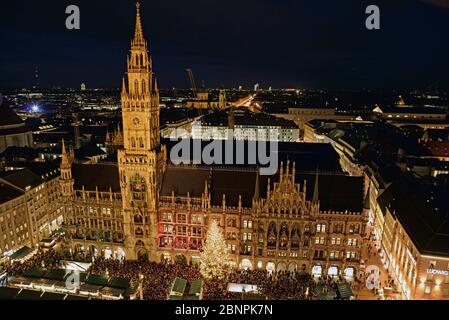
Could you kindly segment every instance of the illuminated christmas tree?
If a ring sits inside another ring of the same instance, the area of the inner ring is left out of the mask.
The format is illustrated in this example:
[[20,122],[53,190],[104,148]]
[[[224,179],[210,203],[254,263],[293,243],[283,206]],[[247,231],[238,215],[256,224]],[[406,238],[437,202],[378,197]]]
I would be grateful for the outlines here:
[[211,224],[207,233],[205,245],[201,254],[200,272],[204,278],[209,279],[222,279],[226,277],[230,270],[228,251],[226,243],[224,238],[218,226],[217,221],[213,220]]

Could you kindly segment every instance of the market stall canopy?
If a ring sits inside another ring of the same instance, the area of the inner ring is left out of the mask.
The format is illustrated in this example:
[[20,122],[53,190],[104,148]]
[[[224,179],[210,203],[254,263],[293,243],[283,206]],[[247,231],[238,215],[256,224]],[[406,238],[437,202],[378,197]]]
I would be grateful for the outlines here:
[[30,248],[26,246],[23,246],[15,252],[10,256],[10,259],[15,260],[19,260],[24,258],[29,255],[29,254],[33,252],[33,249]]
[[348,299],[353,296],[353,293],[351,287],[349,283],[341,283],[337,285],[337,288],[338,294],[341,299]]

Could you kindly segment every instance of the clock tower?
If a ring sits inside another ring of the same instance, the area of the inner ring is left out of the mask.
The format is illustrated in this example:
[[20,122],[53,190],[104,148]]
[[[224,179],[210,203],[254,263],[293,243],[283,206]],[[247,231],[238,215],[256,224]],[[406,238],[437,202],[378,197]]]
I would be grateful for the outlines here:
[[158,193],[162,175],[165,169],[166,157],[166,147],[160,145],[160,125],[159,94],[157,82],[153,77],[151,58],[148,53],[147,42],[144,37],[140,17],[140,2],[136,3],[136,23],[134,37],[131,42],[131,49],[127,61],[127,75],[122,82],[121,101],[123,125],[124,148],[118,151],[118,158],[122,199],[123,204],[124,228],[126,255],[128,259],[149,259],[153,261],[157,260],[157,225]]

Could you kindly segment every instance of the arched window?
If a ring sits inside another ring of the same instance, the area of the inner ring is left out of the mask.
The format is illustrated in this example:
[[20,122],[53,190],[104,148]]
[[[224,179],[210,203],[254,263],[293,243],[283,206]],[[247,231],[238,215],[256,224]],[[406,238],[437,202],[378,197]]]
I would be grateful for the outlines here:
[[143,139],[141,136],[139,139],[139,144],[140,148],[144,148],[144,144]]
[[142,228],[139,227],[135,229],[135,234],[139,236],[142,236],[144,233]]
[[139,89],[138,80],[135,80],[135,93],[138,94],[139,94]]
[[352,234],[355,232],[355,228],[354,224],[350,224],[349,229],[349,233]]
[[270,222],[268,229],[267,236],[267,246],[270,247],[276,247],[277,234],[276,225],[274,222]]
[[135,175],[131,180],[131,192],[132,200],[134,201],[141,202],[145,202],[146,200],[146,184],[144,178],[140,177],[139,175]]
[[146,90],[146,84],[145,80],[142,80],[142,94],[145,94]]
[[134,222],[137,223],[142,224],[143,222],[142,216],[140,215],[135,215],[134,218]]
[[299,248],[300,234],[300,228],[298,223],[295,223],[293,226],[291,233],[291,245],[292,249],[297,249]]
[[281,226],[279,234],[280,238],[280,248],[285,248],[287,247],[288,237],[289,233],[287,224],[284,222]]
[[136,142],[134,137],[131,137],[131,147],[134,148],[136,147]]

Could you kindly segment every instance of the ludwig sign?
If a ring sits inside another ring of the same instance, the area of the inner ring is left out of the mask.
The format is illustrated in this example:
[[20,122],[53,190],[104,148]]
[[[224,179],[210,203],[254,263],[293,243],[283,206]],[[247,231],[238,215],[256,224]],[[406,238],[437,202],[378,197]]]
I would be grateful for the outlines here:
[[430,269],[431,268],[427,269],[427,273],[430,274],[442,275],[447,276],[449,275],[449,271],[448,270],[444,270]]

